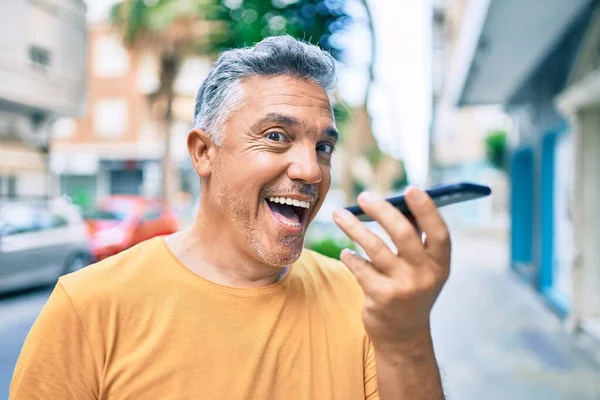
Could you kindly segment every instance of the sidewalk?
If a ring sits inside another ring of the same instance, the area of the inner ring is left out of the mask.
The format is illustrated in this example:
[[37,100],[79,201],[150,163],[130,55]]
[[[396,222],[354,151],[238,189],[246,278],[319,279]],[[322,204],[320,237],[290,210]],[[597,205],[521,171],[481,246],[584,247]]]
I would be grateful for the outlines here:
[[585,337],[574,337],[565,332],[556,316],[549,311],[535,293],[508,270],[508,248],[505,240],[496,236],[476,235],[460,232],[453,235],[453,259],[451,276],[433,311],[433,334],[448,399],[472,400],[573,400],[600,399],[600,345]]

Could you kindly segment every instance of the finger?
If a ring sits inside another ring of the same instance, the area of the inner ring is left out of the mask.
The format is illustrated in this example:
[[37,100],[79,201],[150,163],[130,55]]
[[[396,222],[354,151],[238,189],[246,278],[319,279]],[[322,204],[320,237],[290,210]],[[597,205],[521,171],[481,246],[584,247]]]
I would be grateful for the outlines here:
[[[415,230],[415,231],[419,237],[422,238],[423,234],[423,233],[415,218],[412,214],[407,214],[409,215],[405,215],[408,220],[411,224]],[[421,243],[423,240],[421,239]]]
[[420,237],[410,220],[399,211],[390,203],[380,196],[374,193],[368,192],[362,192],[358,198],[358,202],[361,208],[384,228],[396,246],[401,257],[412,263],[420,263],[425,260],[426,254]]
[[352,214],[348,211],[344,209],[338,209],[333,213],[333,218],[336,223],[348,237],[364,249],[366,253],[373,262],[377,269],[386,274],[390,274],[397,263],[398,265],[396,256],[386,244],[376,235],[372,232]]
[[425,247],[428,254],[440,263],[445,264],[450,255],[450,238],[448,229],[434,202],[427,193],[417,188],[410,188],[406,195],[408,207],[426,236]]
[[365,293],[374,293],[377,288],[384,277],[372,263],[357,254],[353,250],[345,249],[341,252],[340,257],[341,261],[347,266],[354,275]]

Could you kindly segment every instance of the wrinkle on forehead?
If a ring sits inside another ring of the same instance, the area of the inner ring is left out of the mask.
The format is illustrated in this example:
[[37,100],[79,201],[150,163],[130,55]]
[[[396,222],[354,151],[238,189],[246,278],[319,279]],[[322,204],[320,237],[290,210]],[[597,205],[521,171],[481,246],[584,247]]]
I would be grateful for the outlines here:
[[293,105],[300,107],[309,107],[322,108],[331,114],[331,104],[329,96],[325,90],[321,86],[314,82],[297,78],[285,76],[276,76],[272,77],[250,77],[243,80],[242,85],[245,89],[245,101],[246,105],[255,106]]
[[246,78],[241,81],[244,95],[240,102],[240,106],[234,111],[223,127],[224,143],[231,140],[238,142],[239,137],[250,136],[261,132],[256,132],[251,129],[259,120],[270,113],[287,114],[302,122],[304,129],[319,131],[331,127],[335,127],[332,108],[328,94],[321,86],[314,82],[287,76],[256,76]]

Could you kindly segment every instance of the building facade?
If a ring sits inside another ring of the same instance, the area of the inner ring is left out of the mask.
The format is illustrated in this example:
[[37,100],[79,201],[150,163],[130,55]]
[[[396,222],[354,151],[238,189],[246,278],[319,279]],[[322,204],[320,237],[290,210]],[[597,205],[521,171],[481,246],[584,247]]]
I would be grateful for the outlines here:
[[508,219],[507,210],[507,178],[505,172],[493,167],[487,160],[485,141],[487,135],[493,131],[506,131],[510,126],[510,119],[499,104],[474,105],[469,107],[458,107],[453,98],[453,83],[458,77],[457,67],[465,57],[463,29],[472,18],[467,13],[470,0],[438,0],[433,2],[432,23],[432,107],[433,113],[430,144],[430,176],[431,184],[449,183],[460,181],[470,181],[490,185],[494,193],[492,197],[472,203],[457,205],[444,210],[446,218],[451,220],[452,225],[462,228],[491,229],[502,234],[506,233]]
[[[57,121],[52,147],[52,168],[58,179],[61,192],[86,203],[93,202],[99,197],[122,194],[156,197],[161,192],[162,166],[165,144],[165,130],[157,116],[161,110],[153,109],[148,97],[159,86],[157,65],[152,54],[123,46],[121,33],[108,23],[99,22],[90,25],[88,60],[90,66],[87,76],[89,88],[86,113],[78,120],[68,119]],[[172,148],[185,188],[197,196],[198,189],[187,158],[186,136],[192,124],[195,94],[208,70],[208,62],[198,59],[189,59],[183,66],[175,86],[177,96],[174,102],[174,124],[170,127]]]
[[474,15],[478,15],[470,58],[463,64],[464,78],[455,86],[455,103],[465,106],[493,102],[501,102],[513,121],[510,133],[511,219],[511,265],[572,328],[582,329],[600,338],[600,251],[597,244],[600,239],[600,216],[596,206],[600,200],[600,183],[596,175],[600,168],[600,120],[598,116],[600,93],[597,53],[600,29],[597,2],[585,0],[534,0],[526,2],[489,0],[474,3]]
[[36,197],[52,195],[52,186],[48,166],[48,150],[51,127],[56,120],[65,116],[75,117],[82,113],[86,90],[86,49],[87,43],[86,20],[86,7],[82,0],[24,0],[20,1],[5,1],[0,4],[0,99],[0,197]]

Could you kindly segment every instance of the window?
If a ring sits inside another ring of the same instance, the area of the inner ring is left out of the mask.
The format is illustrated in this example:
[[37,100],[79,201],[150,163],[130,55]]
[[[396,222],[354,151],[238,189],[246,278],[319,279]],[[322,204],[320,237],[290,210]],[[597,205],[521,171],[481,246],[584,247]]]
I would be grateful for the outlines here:
[[[57,50],[56,45],[61,42],[60,32],[57,28],[57,17],[50,7],[43,6],[40,2],[29,2],[27,9],[27,17],[19,24],[20,39],[29,45],[23,48],[27,51],[26,55],[32,64],[34,69],[43,71],[53,67],[53,56],[52,52]],[[18,3],[14,1],[10,3]]]
[[97,38],[93,43],[93,72],[95,76],[102,78],[112,78],[124,76],[129,67],[129,56],[127,50],[124,46],[121,37],[115,33]]
[[52,128],[53,137],[58,138],[65,138],[73,136],[77,128],[76,120],[72,118],[59,118],[53,123]]
[[30,206],[24,205],[14,205],[10,206],[7,206],[0,217],[0,227],[4,234],[8,235],[12,235],[32,232],[38,230],[38,210]]
[[6,192],[9,198],[12,197],[16,197],[17,191],[17,180],[15,176],[11,176],[7,177],[7,183]]
[[121,211],[101,209],[94,209],[83,212],[84,219],[89,220],[112,221],[123,221],[126,219],[127,215]]
[[94,131],[100,136],[110,138],[122,136],[125,132],[128,124],[128,109],[126,100],[123,98],[103,98],[96,102],[93,116],[94,120]]
[[160,207],[156,206],[150,206],[145,212],[143,216],[141,218],[141,222],[147,222],[152,221],[158,219],[160,219],[161,215],[161,211]]
[[51,56],[50,51],[39,46],[33,45],[29,47],[29,59],[33,62],[34,66],[38,68],[43,70],[50,66],[51,60]]
[[12,175],[4,176],[0,175],[0,199],[5,198],[12,198],[16,197],[16,177]]
[[67,220],[63,217],[53,213],[47,210],[40,210],[39,226],[41,230],[46,230],[55,229],[67,226],[68,224]]
[[137,87],[140,92],[144,94],[150,94],[154,92],[158,89],[160,82],[159,83],[158,71],[159,67],[156,59],[157,58],[151,55],[147,54],[140,59],[137,75]]

